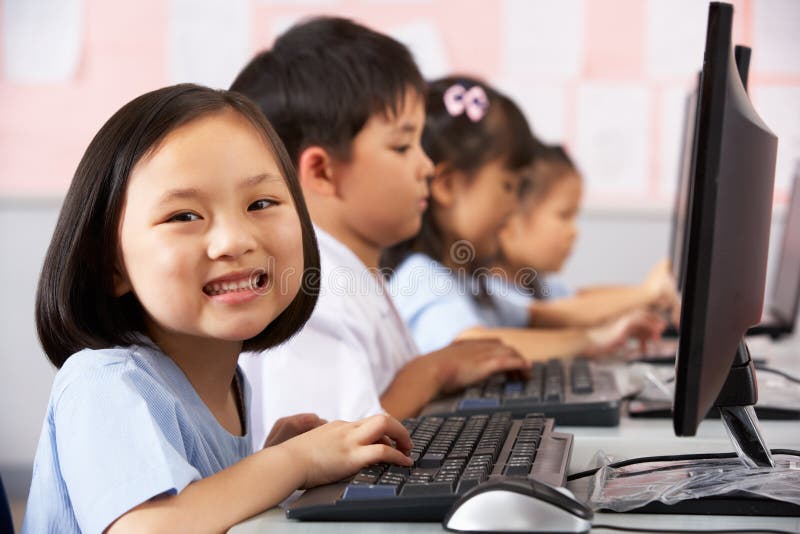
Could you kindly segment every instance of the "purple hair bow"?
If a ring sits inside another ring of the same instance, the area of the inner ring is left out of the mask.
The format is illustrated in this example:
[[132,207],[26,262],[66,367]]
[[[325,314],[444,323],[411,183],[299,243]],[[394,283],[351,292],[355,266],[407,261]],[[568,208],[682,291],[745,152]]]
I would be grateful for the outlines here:
[[476,85],[467,90],[462,84],[454,84],[445,91],[443,97],[444,104],[446,109],[451,116],[458,116],[464,113],[473,122],[478,122],[484,117],[489,106],[489,101],[485,91],[481,86]]

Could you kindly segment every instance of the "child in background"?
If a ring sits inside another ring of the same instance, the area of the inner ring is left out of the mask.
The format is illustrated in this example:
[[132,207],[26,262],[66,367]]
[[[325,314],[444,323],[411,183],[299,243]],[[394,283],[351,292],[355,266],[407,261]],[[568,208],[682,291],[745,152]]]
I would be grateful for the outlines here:
[[524,328],[509,328],[501,310],[493,304],[485,289],[486,267],[498,252],[498,235],[518,205],[520,187],[539,148],[521,111],[511,100],[480,81],[465,77],[448,77],[429,85],[423,146],[436,165],[431,186],[430,207],[424,217],[421,232],[415,237],[388,250],[383,261],[384,267],[395,268],[391,286],[396,305],[422,350],[434,350],[460,338],[498,338],[530,360],[610,351],[621,345],[632,332],[650,337],[658,326],[653,317],[629,316],[620,321],[596,327],[547,330]]
[[[386,292],[377,266],[382,249],[417,233],[427,202],[427,179],[434,168],[419,144],[424,122],[424,82],[408,50],[399,42],[343,18],[316,18],[297,25],[279,37],[271,49],[256,56],[237,77],[231,88],[255,100],[277,130],[298,170],[301,185],[316,231],[321,253],[321,290],[318,304],[306,327],[293,340],[262,358],[241,360],[255,391],[253,427],[257,444],[273,421],[286,414],[313,411],[326,418],[352,419],[384,411],[399,418],[413,416],[440,392],[455,390],[501,370],[521,369],[529,366],[517,353],[497,341],[461,342],[421,356]],[[310,375],[325,377],[317,382],[306,379]]]
[[[279,139],[257,108],[240,95],[186,84],[150,92],[126,104],[100,129],[82,158],[68,192],[43,267],[37,295],[36,319],[39,336],[50,361],[58,367],[36,456],[23,532],[71,532],[166,531],[177,527],[190,532],[219,532],[280,502],[297,489],[332,482],[380,460],[409,466],[410,437],[400,423],[384,415],[354,423],[326,424],[293,438],[282,431],[282,442],[253,454],[246,422],[250,407],[248,386],[236,364],[242,349],[263,349],[285,341],[301,328],[313,310],[317,285],[305,272],[318,266],[318,255],[310,220],[290,161]],[[385,444],[396,439],[398,449]]]
[[639,309],[666,311],[677,301],[677,291],[667,262],[658,263],[641,285],[591,288],[573,295],[551,282],[550,275],[560,272],[571,251],[577,232],[577,220],[582,194],[582,179],[577,169],[563,148],[558,145],[541,148],[531,171],[531,184],[525,190],[519,209],[512,216],[499,235],[500,253],[491,272],[500,275],[491,279],[491,294],[499,306],[518,306],[531,325],[543,327],[588,326],[600,324]]

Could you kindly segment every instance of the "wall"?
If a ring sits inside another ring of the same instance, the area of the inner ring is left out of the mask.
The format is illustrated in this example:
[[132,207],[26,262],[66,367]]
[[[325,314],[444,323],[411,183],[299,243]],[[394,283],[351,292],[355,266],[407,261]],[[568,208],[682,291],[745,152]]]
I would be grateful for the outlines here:
[[[587,177],[589,203],[606,206],[670,205],[676,175],[685,96],[702,64],[708,7],[705,0],[439,0],[137,0],[0,0],[0,195],[62,195],[81,154],[94,133],[111,113],[137,94],[168,84],[189,81],[225,88],[254,52],[269,46],[279,33],[296,21],[313,14],[347,15],[396,37],[410,46],[425,75],[432,78],[453,72],[468,72],[487,78],[513,95],[527,112],[536,132],[546,140],[564,142],[571,148]],[[733,42],[753,47],[749,85],[758,110],[781,138],[777,171],[778,199],[784,199],[792,162],[800,157],[800,3],[795,0],[734,0]]]

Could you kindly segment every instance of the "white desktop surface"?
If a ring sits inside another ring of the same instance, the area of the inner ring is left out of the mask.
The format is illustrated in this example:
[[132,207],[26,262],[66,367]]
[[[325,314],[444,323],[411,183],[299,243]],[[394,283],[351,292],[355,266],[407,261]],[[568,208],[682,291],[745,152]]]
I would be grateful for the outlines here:
[[[720,420],[706,420],[701,424],[695,437],[679,438],[674,436],[670,419],[634,419],[623,417],[618,427],[557,427],[555,430],[575,434],[569,472],[576,473],[588,468],[597,451],[601,451],[615,459],[621,459],[655,455],[734,451]],[[596,513],[593,523],[653,529],[721,530],[775,529],[800,533],[800,518],[725,516],[676,516],[641,514],[618,514]],[[228,532],[235,534],[275,533],[376,534],[390,531],[394,534],[412,533],[445,532],[439,523],[320,522],[303,522],[286,519],[282,509],[274,508],[238,525]],[[749,341],[752,355],[766,357],[770,365],[800,377],[800,338],[773,344],[760,337]],[[786,448],[800,450],[800,421],[761,421],[763,436],[770,448]],[[607,530],[593,529],[598,532],[612,532]]]

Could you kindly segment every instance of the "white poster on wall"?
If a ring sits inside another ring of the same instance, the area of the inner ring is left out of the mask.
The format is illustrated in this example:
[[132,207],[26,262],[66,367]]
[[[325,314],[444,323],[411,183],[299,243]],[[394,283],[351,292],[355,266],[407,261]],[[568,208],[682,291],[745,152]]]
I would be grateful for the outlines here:
[[800,87],[792,86],[770,86],[752,88],[752,97],[756,110],[766,124],[778,137],[778,148],[775,179],[775,189],[779,192],[788,192],[790,182],[794,169],[795,162],[800,161]]
[[497,87],[515,101],[525,115],[535,135],[544,142],[550,144],[563,144],[566,140],[565,115],[566,97],[563,84],[525,83],[509,76],[497,81]]
[[760,72],[800,74],[800,1],[794,0],[756,0],[753,7],[754,21],[753,66]]
[[84,28],[85,8],[83,0],[6,0],[0,4],[2,8],[2,41],[4,77],[12,83],[53,83],[70,81],[75,77],[84,47]]
[[248,0],[171,0],[169,7],[167,50],[168,62],[168,77],[172,83],[190,82],[209,86],[215,88],[228,88],[237,74],[250,58],[250,41],[251,27],[250,4]]
[[577,137],[575,151],[576,163],[584,172],[589,195],[606,198],[613,197],[644,198],[648,193],[650,163],[650,95],[645,86],[630,84],[594,83],[583,85],[578,91],[577,124]]
[[646,72],[652,77],[662,79],[676,78],[681,79],[691,76],[702,68],[708,15],[708,2],[694,0],[649,0],[647,6]]
[[430,80],[452,74],[451,64],[441,34],[434,23],[429,20],[419,20],[402,25],[390,28],[388,32],[390,36],[406,45],[411,52],[424,77]]
[[584,59],[585,41],[585,4],[583,0],[506,0],[503,5],[504,11],[506,72],[523,73],[533,77],[562,79],[575,77],[580,74]]

